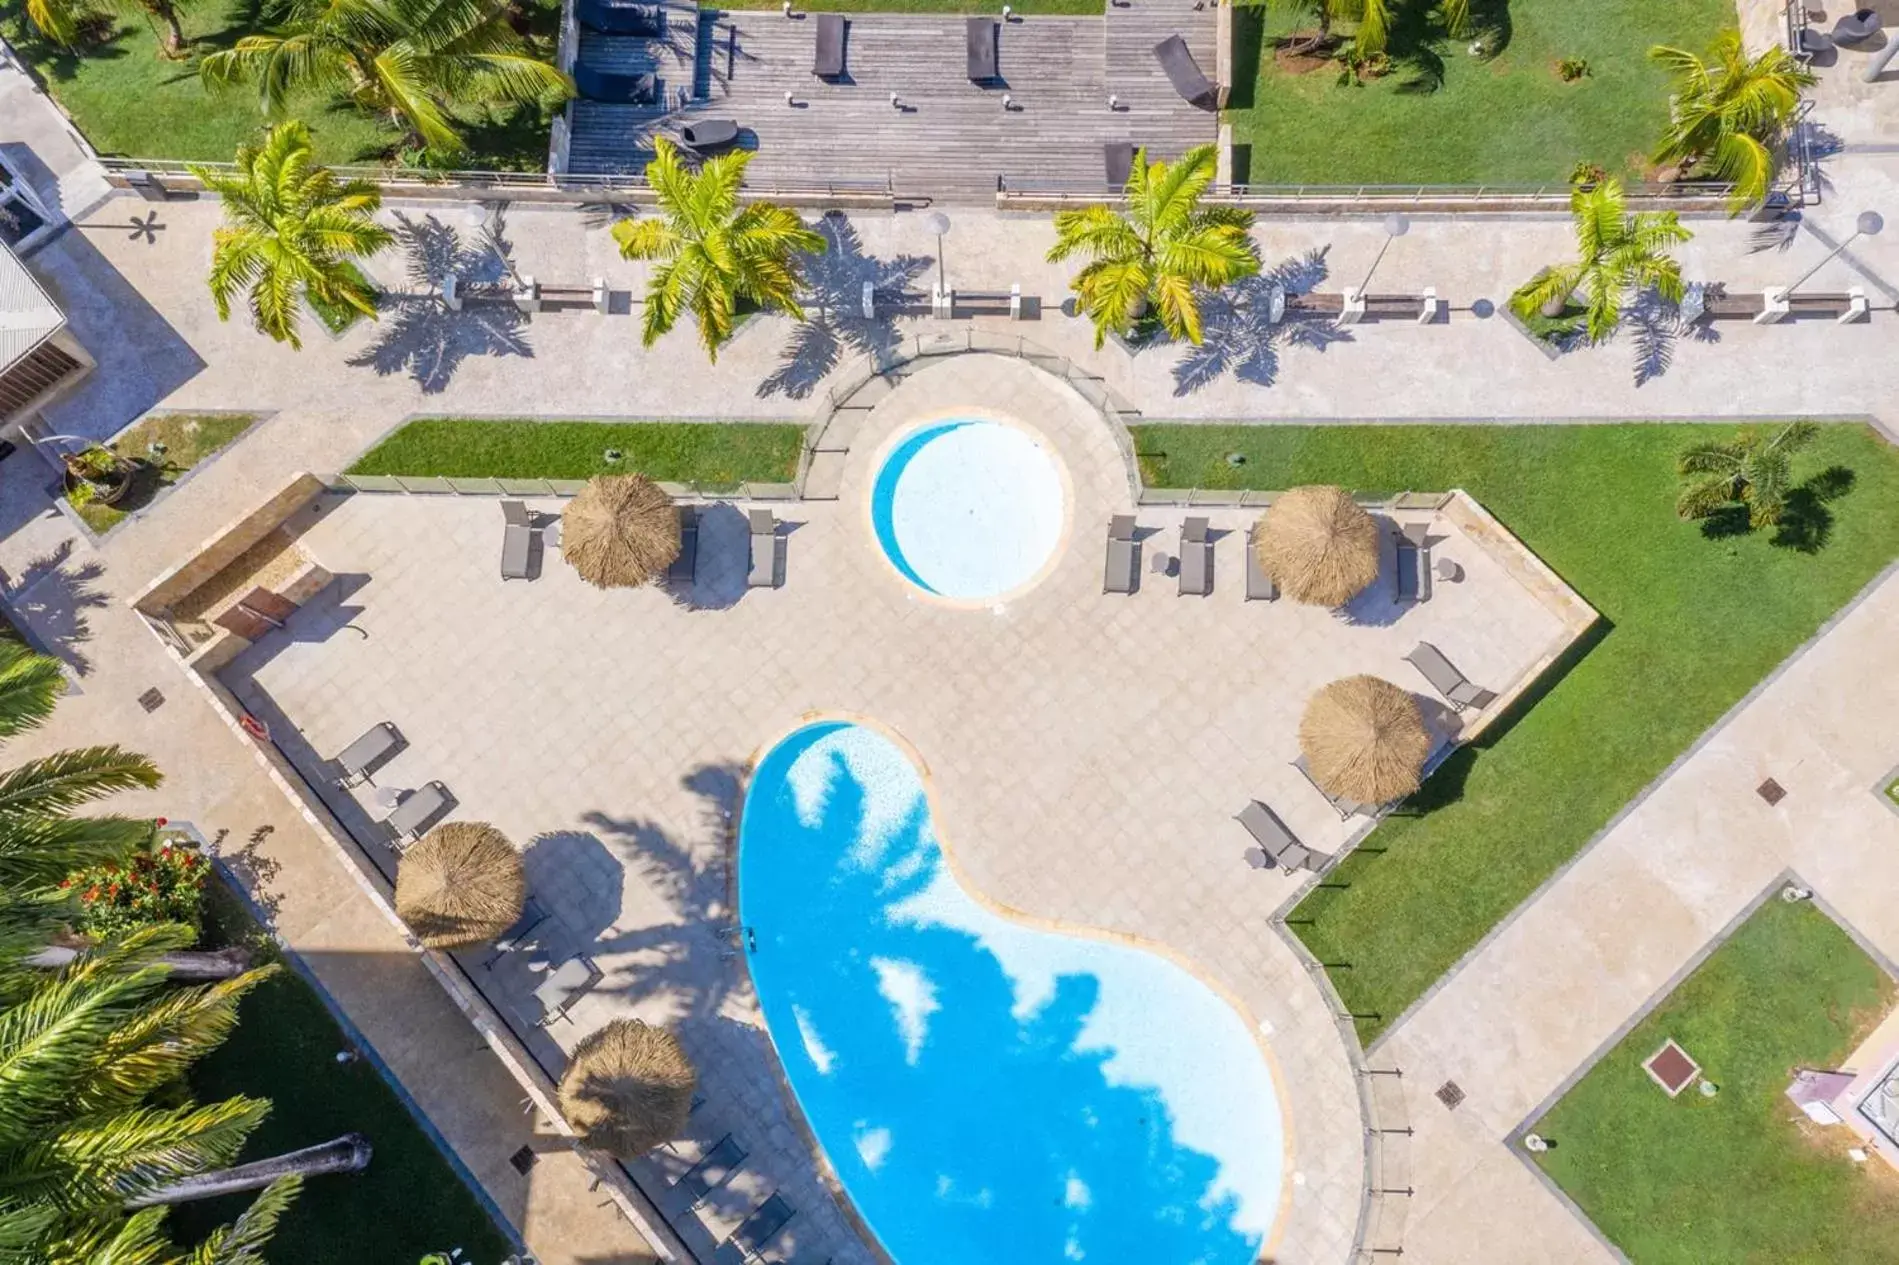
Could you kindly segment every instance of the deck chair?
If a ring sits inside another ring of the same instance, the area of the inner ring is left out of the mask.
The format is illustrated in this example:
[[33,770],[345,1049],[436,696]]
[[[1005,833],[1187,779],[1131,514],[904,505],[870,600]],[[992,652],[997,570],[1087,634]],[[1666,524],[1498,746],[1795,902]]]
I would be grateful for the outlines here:
[[779,559],[782,542],[777,533],[777,521],[770,510],[756,509],[749,512],[750,534],[750,554],[747,588],[775,588],[781,586]]
[[1214,561],[1213,544],[1208,538],[1209,520],[1203,517],[1189,517],[1183,524],[1181,532],[1181,546],[1178,591],[1180,595],[1207,596],[1212,593],[1214,578]]
[[344,775],[335,782],[338,789],[345,790],[359,782],[367,782],[377,768],[395,754],[403,741],[392,723],[382,722],[367,731],[352,742],[334,759]]
[[1315,790],[1330,803],[1343,821],[1355,815],[1374,816],[1377,806],[1364,804],[1345,796],[1333,794],[1320,785],[1312,775],[1307,758],[1302,754],[1293,762],[1294,766]]
[[971,82],[980,84],[994,81],[998,76],[997,43],[997,24],[993,19],[982,17],[966,18],[966,74]]
[[536,943],[536,934],[550,918],[548,912],[541,908],[533,897],[529,896],[524,901],[522,913],[515,923],[492,942],[491,951],[481,964],[484,969],[490,968],[505,955]]
[[1470,706],[1482,710],[1496,699],[1496,692],[1476,686],[1433,644],[1421,641],[1404,658],[1417,668],[1431,686],[1459,713]]
[[1290,873],[1302,868],[1315,869],[1324,857],[1302,844],[1269,807],[1260,801],[1253,800],[1234,818],[1247,830],[1259,847],[1246,849],[1246,857],[1252,868],[1261,869],[1277,864]]
[[1155,54],[1176,92],[1189,103],[1202,109],[1213,110],[1218,108],[1218,87],[1206,78],[1182,36],[1176,34],[1156,44],[1154,48]]
[[727,1133],[690,1168],[680,1178],[676,1184],[691,1200],[690,1208],[697,1209],[712,1192],[722,1186],[735,1174],[746,1158],[747,1152]]
[[761,1203],[734,1231],[728,1241],[740,1251],[743,1260],[749,1263],[759,1260],[763,1250],[782,1230],[795,1214],[795,1210],[780,1194],[774,1193]]
[[383,823],[389,830],[398,851],[403,851],[431,824],[433,819],[451,806],[452,801],[446,787],[438,780],[413,790],[399,802]]
[[501,563],[501,576],[504,580],[529,577],[529,567],[532,537],[531,519],[524,502],[505,500],[500,503],[504,517],[504,538]]
[[1104,593],[1119,594],[1132,594],[1137,590],[1139,581],[1139,545],[1135,538],[1136,523],[1132,515],[1116,515],[1111,519],[1108,536],[1104,580]]
[[1256,542],[1257,534],[1263,520],[1256,520],[1248,535],[1246,551],[1246,578],[1245,601],[1261,600],[1270,601],[1276,600],[1279,594],[1276,583],[1266,572],[1260,562]]
[[668,569],[668,581],[676,585],[689,585],[693,583],[696,575],[696,558],[698,538],[698,509],[694,506],[683,506],[678,509],[681,537],[680,552]]
[[819,78],[835,78],[845,74],[847,27],[845,16],[837,13],[822,13],[817,15],[816,38],[813,72]]
[[1431,598],[1433,586],[1431,546],[1421,531],[1415,534],[1405,532],[1395,533],[1396,555],[1395,577],[1396,599],[1401,604],[1428,602]]

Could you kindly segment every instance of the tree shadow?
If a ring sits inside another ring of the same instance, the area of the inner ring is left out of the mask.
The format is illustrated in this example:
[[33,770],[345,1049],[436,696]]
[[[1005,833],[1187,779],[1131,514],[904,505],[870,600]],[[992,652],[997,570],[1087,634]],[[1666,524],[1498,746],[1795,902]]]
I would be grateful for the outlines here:
[[10,599],[17,614],[51,653],[65,662],[81,677],[90,674],[93,664],[82,648],[94,635],[86,612],[107,606],[108,596],[94,587],[105,569],[97,559],[71,565],[75,541],[68,537],[51,553],[29,563],[20,575]]
[[[888,260],[865,254],[856,227],[841,214],[826,214],[815,230],[826,239],[825,250],[804,260],[803,278],[807,294],[807,320],[794,325],[777,369],[757,387],[759,398],[782,394],[797,400],[808,397],[848,350],[875,357],[888,353],[901,341],[894,322],[900,306],[918,300],[911,284],[931,266],[927,256],[901,255]],[[863,290],[866,283],[872,287],[874,317],[863,316]]]
[[1682,338],[1705,344],[1719,343],[1721,335],[1710,324],[1682,322],[1679,307],[1651,288],[1642,292],[1624,312],[1623,322],[1631,331],[1635,351],[1634,384],[1639,387],[1666,373],[1673,361],[1675,348]]
[[1701,520],[1699,530],[1704,539],[1718,540],[1747,535],[1752,530],[1748,511],[1744,505],[1734,504],[1720,507]]
[[[369,347],[346,362],[354,367],[372,367],[381,377],[405,371],[426,395],[445,391],[463,361],[470,356],[534,356],[524,332],[528,319],[503,294],[517,282],[510,243],[505,236],[505,207],[498,207],[488,224],[470,240],[431,214],[415,219],[397,210],[395,238],[404,255],[410,293],[385,293],[379,298],[380,330]],[[465,303],[461,311],[451,310],[441,296],[442,285],[450,275],[456,278]]]
[[1834,519],[1829,503],[1848,494],[1855,485],[1856,477],[1852,469],[1835,465],[1809,478],[1789,492],[1780,521],[1770,542],[1773,546],[1811,555],[1819,552],[1829,541]]
[[1302,346],[1322,351],[1334,343],[1353,340],[1350,333],[1335,326],[1329,318],[1288,316],[1273,322],[1268,298],[1276,285],[1289,297],[1309,293],[1329,275],[1328,247],[1321,247],[1201,299],[1202,343],[1185,347],[1173,370],[1176,396],[1184,396],[1207,386],[1229,372],[1241,382],[1268,387],[1277,380],[1281,345]]

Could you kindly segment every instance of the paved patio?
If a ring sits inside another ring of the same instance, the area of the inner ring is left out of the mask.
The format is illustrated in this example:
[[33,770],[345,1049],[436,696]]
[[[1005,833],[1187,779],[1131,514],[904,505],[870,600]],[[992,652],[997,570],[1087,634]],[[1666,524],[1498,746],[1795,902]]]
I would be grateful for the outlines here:
[[[1242,600],[1243,528],[1258,511],[1215,512],[1219,579],[1212,599],[1186,599],[1153,575],[1133,598],[1100,594],[1101,528],[1127,501],[1126,469],[1104,421],[1066,388],[1019,361],[972,357],[933,366],[891,395],[862,427],[840,501],[789,506],[788,581],[782,591],[744,591],[744,522],[735,506],[707,511],[693,605],[653,592],[596,592],[550,553],[536,583],[504,585],[495,574],[499,519],[492,500],[340,497],[299,545],[339,577],[337,595],[243,655],[223,677],[322,785],[327,758],[374,722],[394,720],[410,745],[376,780],[387,787],[445,781],[465,818],[491,820],[525,846],[533,888],[606,975],[564,1022],[532,1030],[531,976],[509,964],[477,977],[553,1069],[578,1037],[612,1017],[631,1014],[677,1024],[707,1079],[686,1155],[730,1130],[749,1145],[753,1180],[707,1217],[710,1241],[774,1187],[801,1209],[791,1231],[796,1250],[860,1260],[850,1229],[825,1196],[782,1098],[751,994],[714,932],[729,919],[728,814],[750,760],[811,712],[861,712],[893,727],[922,752],[941,792],[943,834],[988,897],[1038,916],[1129,933],[1175,950],[1236,996],[1267,1035],[1283,1080],[1295,1180],[1280,1260],[1336,1261],[1350,1248],[1362,1192],[1363,1140],[1355,1086],[1335,1021],[1311,979],[1267,921],[1295,880],[1248,872],[1233,815],[1249,798],[1266,799],[1309,845],[1333,852],[1353,831],[1292,767],[1298,714],[1313,688],[1359,670],[1429,693],[1401,656],[1421,639],[1437,642],[1472,678],[1505,690],[1569,635],[1563,621],[1487,552],[1440,517],[1438,550],[1467,572],[1423,606],[1397,608],[1384,582],[1341,619],[1322,610]],[[866,516],[872,453],[906,420],[969,410],[1030,419],[1062,456],[1074,486],[1067,550],[1046,580],[1002,609],[960,610],[916,597],[877,552]],[[382,811],[365,794],[335,810],[366,841]],[[1152,550],[1172,545],[1183,511],[1142,513]],[[665,1207],[667,1155],[635,1169]],[[1424,698],[1434,729],[1455,733],[1457,717]]]

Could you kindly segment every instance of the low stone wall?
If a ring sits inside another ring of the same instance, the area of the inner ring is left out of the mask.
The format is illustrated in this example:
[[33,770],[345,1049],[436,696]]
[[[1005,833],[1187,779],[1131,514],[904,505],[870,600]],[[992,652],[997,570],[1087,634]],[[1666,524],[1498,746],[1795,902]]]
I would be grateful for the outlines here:
[[282,526],[326,489],[322,479],[304,472],[256,508],[237,519],[204,542],[188,559],[162,574],[131,600],[132,607],[150,618],[170,619],[172,609],[246,552]]

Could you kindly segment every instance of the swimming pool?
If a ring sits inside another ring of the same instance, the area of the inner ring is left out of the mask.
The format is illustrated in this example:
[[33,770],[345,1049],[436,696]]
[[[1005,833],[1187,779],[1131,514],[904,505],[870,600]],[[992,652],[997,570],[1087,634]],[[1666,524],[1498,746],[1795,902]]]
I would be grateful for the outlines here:
[[1052,455],[1027,431],[994,421],[964,418],[929,424],[903,437],[886,456],[875,477],[871,495],[872,522],[880,547],[896,569],[910,582],[932,595],[968,600],[997,598],[1023,587],[1041,572],[1060,542],[1066,503],[1061,473]]
[[1267,1060],[1238,1012],[1171,960],[1121,943],[1031,928],[980,905],[954,878],[935,837],[921,775],[895,741],[864,725],[825,721],[796,730],[771,750],[754,774],[741,821],[738,861],[739,915],[757,939],[749,965],[768,1027],[804,1116],[859,1212],[897,1265],[969,1265],[973,1262],[1165,1262],[1169,1265],[1251,1265],[1280,1213],[1284,1145],[1278,1096]]

